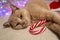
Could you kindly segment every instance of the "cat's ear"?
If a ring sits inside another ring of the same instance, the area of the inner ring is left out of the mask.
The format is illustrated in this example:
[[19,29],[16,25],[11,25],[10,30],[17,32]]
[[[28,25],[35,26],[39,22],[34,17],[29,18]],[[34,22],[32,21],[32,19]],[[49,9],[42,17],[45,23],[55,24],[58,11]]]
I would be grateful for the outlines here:
[[13,12],[18,9],[18,8],[11,3],[10,2],[10,7],[11,7]]
[[4,28],[10,27],[10,23],[8,21],[3,24]]

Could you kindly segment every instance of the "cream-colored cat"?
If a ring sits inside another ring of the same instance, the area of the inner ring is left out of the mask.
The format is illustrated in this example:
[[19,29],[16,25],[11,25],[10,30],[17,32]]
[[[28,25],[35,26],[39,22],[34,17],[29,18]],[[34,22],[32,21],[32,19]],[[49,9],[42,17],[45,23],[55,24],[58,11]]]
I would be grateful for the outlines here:
[[56,12],[54,12],[50,11],[48,5],[43,1],[45,0],[29,0],[29,1],[24,8],[21,9],[16,7],[15,6],[11,4],[10,6],[11,6],[13,12],[12,13],[12,14],[8,20],[4,25],[5,26],[11,26],[12,28],[17,30],[18,29],[26,28],[27,27],[36,21],[36,20],[45,19],[47,20],[46,26],[60,36],[60,15]]

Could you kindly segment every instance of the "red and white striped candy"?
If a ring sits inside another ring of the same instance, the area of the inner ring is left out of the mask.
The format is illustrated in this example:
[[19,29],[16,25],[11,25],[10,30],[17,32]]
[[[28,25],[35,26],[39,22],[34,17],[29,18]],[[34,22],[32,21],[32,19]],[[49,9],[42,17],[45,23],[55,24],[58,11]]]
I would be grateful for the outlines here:
[[46,28],[45,26],[40,28],[39,30],[35,30],[34,28],[35,28],[47,22],[45,21],[47,20],[42,20],[39,22],[37,22],[31,26],[29,31],[33,34],[35,35],[43,32],[47,29]]

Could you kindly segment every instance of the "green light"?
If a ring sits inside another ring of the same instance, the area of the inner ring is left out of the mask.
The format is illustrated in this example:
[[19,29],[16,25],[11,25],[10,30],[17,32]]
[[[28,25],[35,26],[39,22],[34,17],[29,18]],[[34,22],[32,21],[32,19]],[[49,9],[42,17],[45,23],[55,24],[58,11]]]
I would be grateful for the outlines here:
[[7,0],[2,0],[2,2],[7,2]]

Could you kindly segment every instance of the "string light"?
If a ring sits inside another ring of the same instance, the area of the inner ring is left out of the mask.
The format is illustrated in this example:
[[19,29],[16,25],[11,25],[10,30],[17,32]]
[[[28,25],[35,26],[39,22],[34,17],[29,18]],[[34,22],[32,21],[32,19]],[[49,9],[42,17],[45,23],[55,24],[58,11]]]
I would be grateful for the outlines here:
[[0,0],[0,16],[5,15],[10,15],[12,12],[12,10],[8,4],[8,1],[12,3],[14,5],[19,8],[24,8],[26,4],[28,1],[29,0]]
[[12,10],[7,2],[7,0],[0,0],[0,16],[4,16],[8,14],[9,15],[11,15],[12,11]]

